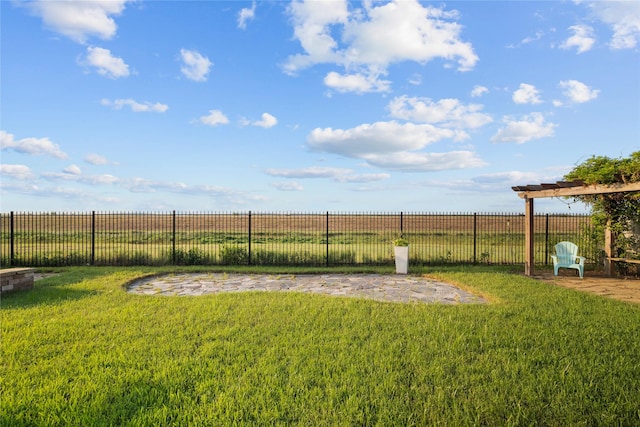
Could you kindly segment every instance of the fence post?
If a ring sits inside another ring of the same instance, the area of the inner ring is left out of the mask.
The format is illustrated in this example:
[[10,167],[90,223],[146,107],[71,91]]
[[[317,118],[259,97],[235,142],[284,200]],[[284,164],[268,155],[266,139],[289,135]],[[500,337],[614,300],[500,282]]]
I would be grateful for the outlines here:
[[329,213],[327,210],[326,215],[326,236],[325,234],[326,240],[326,249],[325,266],[328,267],[329,265]]
[[248,213],[248,265],[252,264],[251,256],[251,252],[252,244],[251,246],[252,234],[252,213],[250,210]]
[[401,210],[400,215],[400,237],[404,238],[403,227],[403,213]]
[[172,215],[172,264],[175,265],[176,263],[176,212],[177,211],[173,210]]
[[473,217],[473,265],[477,264],[477,213],[474,212]]
[[14,213],[12,210],[10,213],[10,260],[9,265],[13,267],[15,263],[14,242],[15,237],[14,232]]
[[91,265],[95,265],[95,211],[92,211],[91,228],[91,252],[90,261]]

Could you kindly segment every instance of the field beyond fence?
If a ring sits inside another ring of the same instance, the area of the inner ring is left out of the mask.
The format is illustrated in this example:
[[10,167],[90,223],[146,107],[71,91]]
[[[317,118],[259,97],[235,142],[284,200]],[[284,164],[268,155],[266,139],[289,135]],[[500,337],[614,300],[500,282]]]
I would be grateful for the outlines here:
[[[141,265],[294,265],[307,266],[366,265],[393,265],[392,239],[402,236],[410,240],[410,261],[413,265],[430,264],[494,264],[513,265],[524,264],[524,214],[440,213],[182,213],[173,211],[164,213],[122,213],[100,212],[72,213],[4,213],[0,215],[0,259],[2,266]],[[554,244],[568,239],[579,245],[581,254],[592,264],[598,263],[603,245],[595,235],[589,215],[542,214],[535,216],[535,264],[549,265]]]

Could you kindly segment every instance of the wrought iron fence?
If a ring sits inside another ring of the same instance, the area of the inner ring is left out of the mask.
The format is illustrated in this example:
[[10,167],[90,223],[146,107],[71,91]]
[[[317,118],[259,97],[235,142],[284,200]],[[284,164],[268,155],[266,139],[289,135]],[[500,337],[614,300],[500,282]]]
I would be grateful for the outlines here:
[[[410,241],[410,261],[413,265],[428,264],[524,264],[524,214],[443,213],[272,213],[183,213],[174,211],[161,213],[90,212],[80,213],[4,213],[0,215],[0,260],[3,266],[124,265],[294,265],[321,266],[350,265],[385,265],[393,263],[392,239],[402,236]],[[602,244],[594,233],[589,215],[544,214],[535,216],[535,260],[538,265],[550,263],[553,247],[558,241],[569,240],[578,244],[590,263],[599,262]]]

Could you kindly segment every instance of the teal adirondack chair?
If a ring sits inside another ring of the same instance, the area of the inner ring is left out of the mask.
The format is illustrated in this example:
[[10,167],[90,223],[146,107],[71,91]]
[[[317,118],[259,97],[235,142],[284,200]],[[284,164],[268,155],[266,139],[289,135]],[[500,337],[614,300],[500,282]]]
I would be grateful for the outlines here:
[[556,255],[551,255],[554,265],[554,275],[558,276],[558,268],[565,268],[574,269],[578,270],[580,278],[583,278],[585,257],[579,256],[577,255],[578,251],[578,246],[572,242],[564,241],[555,245]]

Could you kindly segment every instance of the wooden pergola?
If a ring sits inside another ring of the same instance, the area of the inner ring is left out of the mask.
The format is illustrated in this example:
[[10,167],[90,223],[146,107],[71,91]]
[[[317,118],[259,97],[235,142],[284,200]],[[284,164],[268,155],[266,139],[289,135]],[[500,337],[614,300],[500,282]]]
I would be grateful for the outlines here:
[[[513,190],[517,192],[519,197],[525,199],[525,275],[529,276],[533,275],[534,263],[534,199],[539,198],[560,197],[614,193],[623,193],[640,191],[640,182],[632,183],[623,183],[608,185],[586,185],[580,181],[565,182],[561,181],[559,182],[546,184],[519,186],[512,187]],[[614,261],[621,261],[613,256],[613,248],[614,244],[609,226],[605,233],[605,246],[606,262],[605,269],[607,275],[612,275]]]

